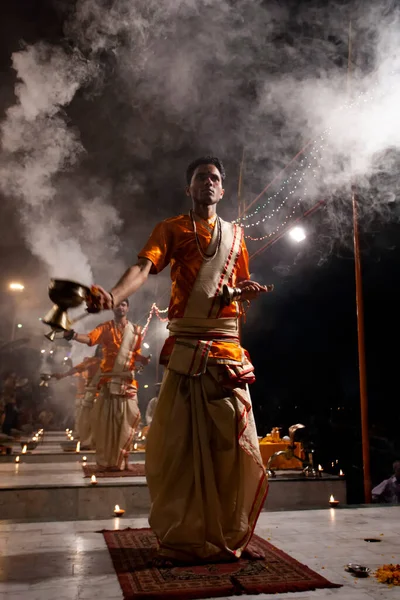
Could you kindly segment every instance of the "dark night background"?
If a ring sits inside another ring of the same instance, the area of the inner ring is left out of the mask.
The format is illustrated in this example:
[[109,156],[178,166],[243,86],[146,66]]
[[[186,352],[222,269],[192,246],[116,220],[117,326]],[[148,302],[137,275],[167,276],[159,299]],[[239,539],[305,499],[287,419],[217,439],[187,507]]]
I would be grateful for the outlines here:
[[[244,3],[240,7],[232,0],[221,3],[229,13],[202,2],[198,14],[186,8],[161,18],[153,3],[136,3],[138,12],[159,27],[160,47],[151,28],[132,42],[127,28],[112,35],[103,24],[111,43],[100,48],[79,38],[79,22],[73,13],[86,4],[109,16],[119,2],[3,1],[0,11],[0,118],[6,122],[9,107],[16,103],[16,78],[10,55],[39,42],[68,49],[77,45],[99,72],[79,87],[71,102],[61,103],[60,113],[67,130],[75,133],[85,150],[76,163],[56,168],[51,175],[56,187],[52,199],[37,205],[15,185],[1,185],[0,261],[1,277],[0,339],[7,343],[15,309],[19,319],[28,321],[29,347],[1,354],[1,371],[12,364],[34,378],[39,371],[42,333],[38,319],[47,310],[46,287],[49,276],[55,275],[50,246],[59,242],[58,226],[79,241],[91,264],[95,281],[110,286],[133,260],[156,221],[188,209],[183,190],[185,165],[198,155],[211,152],[220,155],[228,170],[227,192],[220,212],[225,219],[237,217],[237,189],[242,152],[245,147],[243,198],[247,204],[281,171],[315,131],[307,120],[296,117],[291,121],[272,97],[260,108],[265,88],[290,75],[299,81],[346,79],[348,56],[348,19],[354,18],[354,66],[356,82],[375,69],[373,46],[378,32],[365,26],[369,3],[339,2],[333,5],[322,2]],[[255,364],[257,379],[251,390],[259,435],[264,435],[277,425],[284,435],[293,423],[303,423],[315,447],[316,459],[329,472],[342,468],[348,479],[349,502],[363,502],[356,312],[350,186],[344,179],[333,189],[336,166],[328,180],[322,181],[311,197],[302,196],[296,218],[322,198],[327,204],[302,222],[308,235],[298,246],[284,236],[250,261],[254,280],[275,285],[274,293],[260,299],[248,311],[243,340]],[[397,181],[398,149],[390,143],[390,160],[381,147],[378,167],[360,176],[359,195],[372,477],[374,485],[391,474],[391,463],[400,457],[397,375],[399,329],[397,313],[400,297],[398,266],[400,260]],[[132,318],[143,322],[153,300],[163,309],[167,304],[168,273],[149,282],[145,292],[132,302]],[[11,170],[19,177],[17,167],[36,154],[27,148],[25,134],[20,132],[22,154],[4,159],[0,176]],[[143,406],[153,394],[152,385],[160,374],[154,365],[141,378],[151,386],[140,394]],[[398,3],[371,4],[370,24],[379,5],[384,19],[397,15]],[[18,301],[5,289],[12,278],[26,283],[27,293]],[[34,228],[52,231],[47,248],[31,241]],[[81,221],[77,207],[101,196],[101,204]],[[148,53],[141,67],[132,66],[130,52]],[[190,47],[193,32],[204,37],[202,51]],[[148,340],[158,351],[161,342],[151,325]],[[100,222],[100,212],[109,205],[118,211],[118,219],[108,213]],[[250,255],[264,243],[248,241]],[[228,36],[235,29],[249,28],[236,39]],[[169,50],[174,68],[164,75]],[[180,53],[172,48],[175,39],[183,45]],[[294,172],[301,159],[301,155],[285,174]],[[279,191],[281,177],[267,194]],[[90,18],[80,17],[87,32]],[[182,64],[190,48],[192,61]],[[194,64],[196,68],[194,79],[187,76]],[[390,193],[390,201],[376,201]],[[331,469],[331,462],[338,460],[338,468]],[[91,238],[91,229],[100,232]],[[67,264],[69,253],[62,251]]]

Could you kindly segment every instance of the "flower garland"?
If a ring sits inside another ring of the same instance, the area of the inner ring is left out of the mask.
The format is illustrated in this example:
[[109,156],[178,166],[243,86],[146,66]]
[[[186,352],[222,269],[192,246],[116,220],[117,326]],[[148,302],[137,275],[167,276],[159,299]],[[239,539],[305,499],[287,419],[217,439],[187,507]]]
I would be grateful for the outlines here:
[[400,564],[387,564],[378,568],[374,574],[374,575],[379,582],[387,584],[391,586],[400,586]]
[[168,312],[168,308],[164,309],[159,309],[155,302],[153,303],[150,310],[145,326],[143,327],[142,334],[142,339],[143,341],[145,337],[151,320],[154,314],[156,315],[161,322],[165,322],[168,321],[168,317],[165,318],[160,315]]

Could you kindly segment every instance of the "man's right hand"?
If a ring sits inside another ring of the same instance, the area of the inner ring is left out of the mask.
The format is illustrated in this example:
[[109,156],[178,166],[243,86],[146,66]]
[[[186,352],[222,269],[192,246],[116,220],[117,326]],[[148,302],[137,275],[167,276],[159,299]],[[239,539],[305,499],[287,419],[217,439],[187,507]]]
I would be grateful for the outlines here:
[[113,300],[111,294],[105,290],[100,286],[96,285],[92,285],[90,291],[90,295],[86,298],[87,308],[88,312],[93,313],[99,312],[103,310],[109,310],[113,308]]

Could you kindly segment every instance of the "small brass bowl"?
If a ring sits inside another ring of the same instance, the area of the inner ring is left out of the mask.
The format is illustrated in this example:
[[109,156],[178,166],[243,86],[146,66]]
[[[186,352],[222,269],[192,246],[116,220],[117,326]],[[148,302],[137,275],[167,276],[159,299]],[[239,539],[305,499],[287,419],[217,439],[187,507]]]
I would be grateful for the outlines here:
[[368,577],[371,570],[367,567],[358,564],[350,563],[346,566],[346,571],[350,572],[352,574],[357,577]]

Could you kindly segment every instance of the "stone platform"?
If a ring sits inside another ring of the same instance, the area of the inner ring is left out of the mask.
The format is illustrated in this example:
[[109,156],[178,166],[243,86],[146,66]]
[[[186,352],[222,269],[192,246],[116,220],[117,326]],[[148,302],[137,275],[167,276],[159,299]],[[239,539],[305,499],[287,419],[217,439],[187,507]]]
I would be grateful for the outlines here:
[[[82,450],[78,453],[75,451],[66,451],[62,450],[61,443],[67,440],[65,432],[54,431],[56,432],[45,432],[43,437],[34,450],[28,451],[23,456],[21,444],[30,440],[32,436],[27,436],[21,437],[21,441],[16,441],[10,444],[13,453],[6,455],[0,455],[0,465],[3,463],[15,463],[16,456],[20,456],[20,460],[26,463],[41,463],[76,462],[82,459],[83,456],[87,456],[88,462],[94,462],[94,450]],[[131,453],[131,462],[139,462],[144,461],[146,452],[136,451]]]
[[[65,432],[46,433],[43,440],[32,452],[22,455],[20,443],[14,444],[13,454],[0,457],[0,519],[55,520],[107,519],[112,516],[114,507],[117,503],[126,510],[126,516],[132,518],[147,516],[150,508],[150,497],[145,477],[98,478],[95,487],[90,482],[90,478],[83,478],[82,459],[86,455],[88,464],[94,462],[95,458],[93,451],[71,452],[62,452],[60,442],[66,439]],[[341,506],[346,505],[346,483],[343,477],[325,474],[317,478],[305,478],[300,471],[277,471],[277,478],[270,478],[270,487],[268,497],[263,510],[269,511],[325,508],[329,506],[329,498],[331,494],[339,501]],[[144,463],[145,452],[131,452],[131,462]],[[20,463],[15,463],[16,455],[20,457]]]

